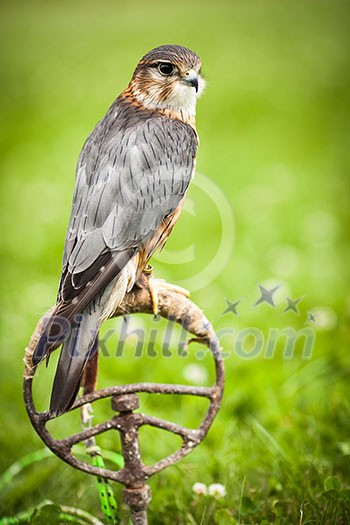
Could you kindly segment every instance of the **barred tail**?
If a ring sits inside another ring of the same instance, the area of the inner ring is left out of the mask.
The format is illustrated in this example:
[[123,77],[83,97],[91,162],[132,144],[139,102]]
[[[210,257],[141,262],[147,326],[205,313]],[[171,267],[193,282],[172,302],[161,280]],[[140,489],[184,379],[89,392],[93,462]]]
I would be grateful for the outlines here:
[[97,351],[98,343],[98,331],[100,324],[100,310],[94,311],[93,304],[82,313],[74,324],[67,338],[63,343],[52,389],[50,405],[50,412],[55,416],[67,412],[74,402],[78,392],[83,372],[87,362]]

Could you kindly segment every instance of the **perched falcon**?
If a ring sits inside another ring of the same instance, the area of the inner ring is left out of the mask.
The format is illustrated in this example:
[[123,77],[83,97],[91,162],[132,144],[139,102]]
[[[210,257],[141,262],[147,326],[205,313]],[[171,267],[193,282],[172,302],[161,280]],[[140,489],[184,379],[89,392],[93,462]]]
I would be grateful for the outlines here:
[[194,173],[198,139],[195,127],[196,99],[204,88],[204,81],[200,74],[201,60],[193,51],[178,45],[164,45],[150,51],[139,62],[128,86],[115,101],[87,139],[78,160],[74,197],[63,257],[63,267],[56,304],[46,317],[45,326],[33,355],[33,364],[36,365],[62,344],[61,352],[51,394],[50,411],[54,416],[66,412],[75,400],[86,364],[97,351],[97,339],[99,328],[121,302],[124,296],[140,279],[153,253],[164,245],[178,218],[190,183]]

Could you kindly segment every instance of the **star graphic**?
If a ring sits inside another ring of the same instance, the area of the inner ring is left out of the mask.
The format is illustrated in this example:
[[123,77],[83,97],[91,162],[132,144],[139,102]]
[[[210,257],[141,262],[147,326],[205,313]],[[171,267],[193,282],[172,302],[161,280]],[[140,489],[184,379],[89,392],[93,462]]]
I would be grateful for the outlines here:
[[306,313],[308,314],[308,318],[305,324],[309,322],[316,323],[316,318],[318,314],[317,313],[313,313],[309,311]]
[[265,302],[269,304],[274,308],[275,308],[275,303],[273,298],[273,294],[280,288],[280,285],[277,286],[271,289],[270,290],[264,287],[260,284],[259,283],[260,292],[261,296],[254,305],[255,306],[256,306]]
[[225,300],[227,307],[223,313],[222,315],[224,315],[229,312],[235,314],[233,315],[239,316],[238,312],[237,311],[237,307],[242,300],[243,299],[240,299],[234,302],[231,301],[226,298],[225,299]]
[[283,311],[282,314],[287,313],[285,312],[291,311],[297,314],[297,315],[301,315],[300,314],[297,304],[298,306],[299,302],[303,299],[303,297],[293,300],[288,297],[286,297],[287,305]]

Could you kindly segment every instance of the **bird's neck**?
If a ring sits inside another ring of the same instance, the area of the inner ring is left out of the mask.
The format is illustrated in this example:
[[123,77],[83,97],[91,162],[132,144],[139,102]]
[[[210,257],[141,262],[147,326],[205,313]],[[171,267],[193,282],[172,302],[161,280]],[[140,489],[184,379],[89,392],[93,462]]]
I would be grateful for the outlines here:
[[133,105],[149,111],[155,111],[173,120],[179,120],[189,125],[195,129],[196,101],[195,95],[192,97],[188,97],[184,103],[180,105],[178,100],[170,98],[166,101],[159,100],[156,97],[149,93],[144,93],[138,90],[132,81],[127,88],[122,92],[121,97],[128,101]]

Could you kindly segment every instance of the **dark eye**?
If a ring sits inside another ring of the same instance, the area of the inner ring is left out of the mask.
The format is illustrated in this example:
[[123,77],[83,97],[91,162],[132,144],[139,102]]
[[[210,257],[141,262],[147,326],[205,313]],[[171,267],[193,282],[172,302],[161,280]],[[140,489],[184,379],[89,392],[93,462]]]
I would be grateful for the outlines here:
[[169,76],[173,74],[175,70],[175,67],[170,63],[161,63],[158,65],[158,69],[161,74],[165,76]]

